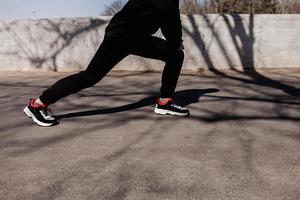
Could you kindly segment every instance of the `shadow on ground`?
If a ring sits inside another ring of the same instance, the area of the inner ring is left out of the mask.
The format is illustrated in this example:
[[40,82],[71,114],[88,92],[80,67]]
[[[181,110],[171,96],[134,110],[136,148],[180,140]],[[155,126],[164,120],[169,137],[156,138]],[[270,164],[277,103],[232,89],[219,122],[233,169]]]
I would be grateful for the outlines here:
[[[100,110],[92,110],[80,112],[65,114],[56,116],[57,119],[69,118],[87,116],[97,115],[104,114],[108,114],[122,112],[141,108],[155,104],[156,100],[158,97],[158,95],[152,95],[152,96],[142,99],[137,102],[130,104],[118,107]],[[183,106],[187,106],[193,103],[195,103],[199,102],[199,98],[205,94],[220,92],[219,91],[218,89],[211,89],[199,90],[193,89],[195,90],[186,90],[174,93],[174,97],[179,104],[179,105]]]
[[[5,192],[2,196],[8,199],[19,199],[19,194],[24,199],[53,199],[57,198],[70,199],[135,199],[141,196],[146,199],[179,199],[201,198],[214,199],[228,196],[232,199],[252,199],[262,195],[266,199],[284,194],[291,199],[297,199],[299,188],[296,174],[299,168],[299,117],[300,103],[298,98],[275,88],[270,88],[254,84],[249,84],[221,76],[211,72],[191,76],[181,75],[175,98],[181,105],[186,106],[191,110],[192,115],[187,118],[163,117],[154,115],[152,106],[155,101],[160,84],[161,73],[150,73],[127,76],[109,76],[96,86],[65,98],[53,106],[54,113],[63,113],[58,115],[62,120],[61,125],[46,129],[37,127],[22,114],[22,110],[29,98],[37,94],[59,78],[57,74],[31,77],[24,74],[2,75],[0,83],[0,107],[3,112],[7,113],[0,122],[0,164],[1,186]],[[263,74],[286,84],[298,86],[300,77],[295,72],[267,73]],[[224,72],[236,77],[244,77],[238,73]],[[14,98],[17,93],[19,98]]]

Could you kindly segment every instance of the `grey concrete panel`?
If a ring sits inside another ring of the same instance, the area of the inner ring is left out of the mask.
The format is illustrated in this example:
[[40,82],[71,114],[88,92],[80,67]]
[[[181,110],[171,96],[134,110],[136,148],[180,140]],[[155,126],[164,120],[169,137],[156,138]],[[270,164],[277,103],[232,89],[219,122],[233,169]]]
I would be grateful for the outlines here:
[[[182,15],[186,58],[183,70],[196,71],[207,69],[236,69],[241,70],[261,68],[285,68],[300,67],[300,15],[210,15]],[[52,19],[5,21],[0,21],[0,70],[5,71],[73,71],[85,69],[101,42],[103,37],[105,27],[110,18],[108,17],[102,17],[98,18],[74,18]],[[144,71],[149,70],[155,70],[159,71],[163,69],[163,62],[141,58],[134,56],[129,56],[115,67],[114,70]],[[158,32],[158,36],[163,37]]]

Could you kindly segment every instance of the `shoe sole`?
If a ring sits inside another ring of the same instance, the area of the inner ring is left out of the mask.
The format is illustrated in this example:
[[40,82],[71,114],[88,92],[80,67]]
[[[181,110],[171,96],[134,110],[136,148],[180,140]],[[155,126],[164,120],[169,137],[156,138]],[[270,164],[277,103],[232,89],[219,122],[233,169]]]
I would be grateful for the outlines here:
[[191,114],[189,113],[180,113],[167,110],[155,108],[154,111],[156,114],[162,115],[166,115],[179,116],[187,116]]
[[25,107],[24,111],[25,115],[32,119],[34,122],[40,126],[45,127],[49,127],[54,125],[54,123],[46,123],[39,121],[29,109],[28,107]]

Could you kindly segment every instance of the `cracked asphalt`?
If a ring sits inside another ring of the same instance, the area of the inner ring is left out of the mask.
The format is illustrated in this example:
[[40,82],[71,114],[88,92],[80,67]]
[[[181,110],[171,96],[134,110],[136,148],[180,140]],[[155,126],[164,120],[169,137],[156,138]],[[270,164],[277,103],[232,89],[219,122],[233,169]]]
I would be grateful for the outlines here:
[[49,128],[42,128],[33,124],[22,112],[29,98],[37,96],[53,82],[71,73],[17,72],[0,72],[0,106],[1,110],[0,131],[0,200],[144,200],[187,200],[192,199],[219,200],[284,200],[300,200],[300,69],[289,69],[248,72],[240,71],[206,71],[193,74],[183,74],[180,78],[175,98],[180,104],[189,108],[191,112],[191,117],[158,116],[153,113],[153,103],[160,86],[161,73],[131,73],[112,72],[95,86],[63,99],[51,107],[54,114],[60,118],[60,125]]

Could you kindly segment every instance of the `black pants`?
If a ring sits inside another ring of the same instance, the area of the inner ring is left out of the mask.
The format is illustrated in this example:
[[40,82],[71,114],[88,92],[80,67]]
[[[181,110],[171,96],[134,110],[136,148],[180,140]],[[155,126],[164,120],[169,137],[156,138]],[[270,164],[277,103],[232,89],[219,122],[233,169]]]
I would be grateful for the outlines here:
[[149,37],[130,39],[125,40],[120,38],[105,37],[102,43],[86,70],[62,79],[57,82],[52,86],[43,92],[40,98],[42,102],[48,105],[55,103],[62,98],[86,88],[93,86],[101,80],[117,63],[130,54],[165,61],[166,64],[162,75],[161,98],[167,98],[172,96],[175,90],[183,63],[184,55],[183,51],[172,50],[167,47],[165,40],[150,35]]

